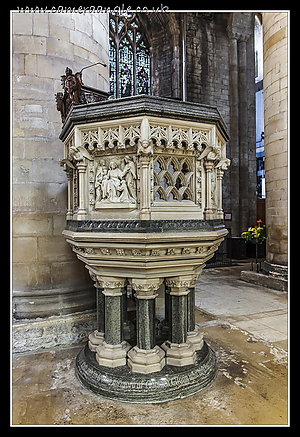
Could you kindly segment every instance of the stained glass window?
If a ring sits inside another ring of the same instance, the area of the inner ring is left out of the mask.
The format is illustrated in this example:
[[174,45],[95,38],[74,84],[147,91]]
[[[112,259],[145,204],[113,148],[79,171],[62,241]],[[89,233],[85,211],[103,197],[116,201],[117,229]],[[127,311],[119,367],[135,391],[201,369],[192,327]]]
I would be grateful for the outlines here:
[[136,13],[111,13],[109,19],[110,23],[109,27],[110,31],[110,48],[109,52],[110,68],[110,90],[111,98],[117,98],[130,96],[140,94],[150,94],[150,55],[147,40],[139,20]]

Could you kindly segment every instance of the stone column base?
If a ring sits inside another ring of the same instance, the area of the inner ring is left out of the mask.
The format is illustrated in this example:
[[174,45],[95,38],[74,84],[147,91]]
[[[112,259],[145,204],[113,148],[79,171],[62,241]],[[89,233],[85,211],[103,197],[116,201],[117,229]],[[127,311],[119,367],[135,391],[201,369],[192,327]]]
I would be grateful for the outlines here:
[[156,345],[153,349],[148,350],[140,349],[136,346],[128,352],[128,359],[127,363],[129,367],[133,372],[145,374],[161,371],[165,364],[165,353],[160,347]]
[[191,331],[187,333],[187,342],[192,343],[194,347],[195,351],[201,350],[203,346],[204,342],[203,341],[203,333],[201,333],[197,328],[193,331]]
[[116,345],[107,344],[104,340],[102,344],[96,348],[96,359],[99,365],[108,367],[112,368],[126,365],[126,356],[128,351],[131,347],[125,340],[121,343]]
[[171,343],[168,339],[160,346],[165,350],[166,354],[166,362],[168,365],[179,366],[183,366],[190,365],[195,363],[196,356],[196,352],[194,347],[192,343],[180,343],[182,344]]
[[88,338],[89,338],[88,344],[91,351],[94,352],[95,352],[97,347],[103,343],[104,339],[104,333],[98,332],[96,329],[94,332],[90,334]]

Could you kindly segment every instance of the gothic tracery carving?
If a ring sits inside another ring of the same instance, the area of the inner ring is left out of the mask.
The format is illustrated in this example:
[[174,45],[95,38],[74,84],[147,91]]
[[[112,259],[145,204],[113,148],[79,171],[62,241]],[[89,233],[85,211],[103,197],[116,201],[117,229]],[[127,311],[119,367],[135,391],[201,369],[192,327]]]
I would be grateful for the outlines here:
[[161,155],[154,157],[154,168],[153,172],[154,178],[154,200],[163,200],[167,201],[172,200],[193,200],[193,186],[192,181],[194,173],[192,159],[190,158],[178,158],[174,156],[169,157],[165,157]]

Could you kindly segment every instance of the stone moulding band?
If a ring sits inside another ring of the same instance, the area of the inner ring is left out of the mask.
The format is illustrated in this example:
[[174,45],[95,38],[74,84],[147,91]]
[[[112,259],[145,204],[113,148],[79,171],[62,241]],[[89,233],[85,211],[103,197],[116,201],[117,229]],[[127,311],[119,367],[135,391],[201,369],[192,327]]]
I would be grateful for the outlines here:
[[201,231],[212,231],[218,228],[225,228],[222,219],[216,219],[212,220],[67,220],[66,228],[64,229],[76,232],[128,232],[126,233],[135,232],[151,232],[192,231],[198,230]]
[[92,353],[87,346],[79,353],[76,362],[76,376],[83,385],[91,391],[99,395],[104,396],[109,399],[132,403],[157,403],[175,400],[195,394],[206,387],[211,384],[217,375],[217,362],[215,354],[211,348],[204,342],[202,349],[196,352],[197,356],[194,365],[189,365],[182,367],[166,365],[161,371],[149,374],[140,374],[132,372],[127,366],[112,368],[97,365],[94,351]]

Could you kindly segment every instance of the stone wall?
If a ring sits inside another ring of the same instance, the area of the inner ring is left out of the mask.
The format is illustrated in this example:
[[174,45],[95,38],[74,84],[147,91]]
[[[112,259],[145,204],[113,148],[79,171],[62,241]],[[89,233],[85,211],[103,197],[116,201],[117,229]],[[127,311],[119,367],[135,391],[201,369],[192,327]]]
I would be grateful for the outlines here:
[[229,125],[229,74],[228,51],[228,35],[227,31],[228,13],[214,14],[213,19],[209,20],[190,12],[186,14],[187,28],[186,42],[187,48],[187,100],[212,105],[216,105],[221,113],[227,125]]
[[[13,201],[13,309],[19,332],[21,324],[26,326],[26,320],[94,311],[95,303],[95,293],[92,283],[84,266],[76,257],[62,235],[66,222],[65,217],[67,205],[67,178],[59,162],[63,157],[63,143],[58,139],[62,126],[59,113],[56,108],[55,93],[62,90],[60,76],[64,74],[67,66],[75,72],[87,65],[100,61],[108,64],[108,16],[104,14],[52,14],[12,13],[13,51],[12,65],[13,119],[13,185],[12,189]],[[108,92],[108,69],[101,66],[96,66],[83,72],[83,82],[88,85]],[[54,324],[60,323],[55,319]]]
[[265,157],[266,195],[267,257],[266,269],[283,274],[287,267],[288,259],[288,117],[288,25],[288,14],[283,12],[270,13],[266,12],[263,16],[264,62],[264,117],[265,131],[264,135]]
[[[187,28],[186,42],[187,62],[187,100],[217,106],[230,132],[229,72],[228,44],[228,36],[227,27],[229,14],[225,13],[215,13],[212,19],[208,19],[190,12],[186,16]],[[231,170],[229,169],[224,176],[223,191],[223,207],[224,211],[232,212],[230,181],[230,176]],[[227,155],[229,159],[231,158],[229,141],[227,151]],[[231,223],[227,223],[230,227]]]

